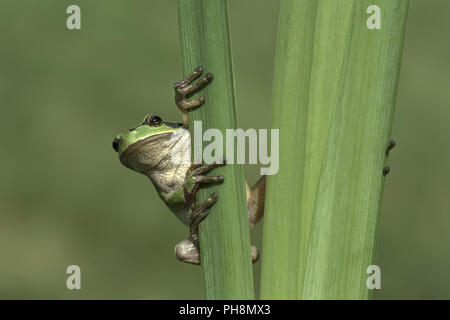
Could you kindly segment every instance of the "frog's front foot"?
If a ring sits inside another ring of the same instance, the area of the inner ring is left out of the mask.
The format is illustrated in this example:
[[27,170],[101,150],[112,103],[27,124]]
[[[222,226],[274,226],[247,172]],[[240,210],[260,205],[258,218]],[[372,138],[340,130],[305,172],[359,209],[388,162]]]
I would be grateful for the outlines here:
[[196,195],[201,185],[211,183],[222,183],[224,180],[223,175],[211,176],[204,175],[209,171],[213,169],[226,164],[225,158],[222,159],[211,164],[192,164],[187,173],[187,177],[184,186],[185,197],[188,204],[193,204],[196,200]]
[[213,76],[211,73],[207,73],[206,75],[196,82],[192,83],[193,81],[201,76],[203,72],[203,67],[199,66],[189,75],[185,79],[178,81],[174,84],[175,94],[175,101],[177,105],[183,113],[183,120],[185,125],[187,125],[187,113],[188,109],[189,109],[203,105],[205,102],[205,97],[200,97],[191,101],[188,101],[189,96],[195,93],[196,91],[201,89],[208,84],[213,80]]

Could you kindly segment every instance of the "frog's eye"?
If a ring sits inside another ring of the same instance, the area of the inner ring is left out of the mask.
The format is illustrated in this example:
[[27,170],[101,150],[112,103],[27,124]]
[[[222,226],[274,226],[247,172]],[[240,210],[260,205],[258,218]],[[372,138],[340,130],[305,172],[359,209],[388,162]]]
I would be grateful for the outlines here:
[[146,119],[146,123],[151,126],[160,126],[162,124],[162,120],[159,116],[155,115],[148,115]]

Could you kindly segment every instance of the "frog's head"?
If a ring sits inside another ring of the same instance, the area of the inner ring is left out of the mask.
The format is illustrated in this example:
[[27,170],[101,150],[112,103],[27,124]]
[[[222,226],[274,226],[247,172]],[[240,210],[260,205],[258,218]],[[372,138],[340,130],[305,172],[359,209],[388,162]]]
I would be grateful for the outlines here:
[[[185,131],[186,131],[182,123],[172,123],[163,121],[158,115],[147,115],[143,122],[131,128],[126,133],[117,135],[114,139],[112,145],[114,150],[118,153],[121,163],[127,167],[135,171],[146,174],[157,167],[164,166],[170,159],[172,150],[180,139],[176,138]],[[158,168],[163,170],[165,168]]]

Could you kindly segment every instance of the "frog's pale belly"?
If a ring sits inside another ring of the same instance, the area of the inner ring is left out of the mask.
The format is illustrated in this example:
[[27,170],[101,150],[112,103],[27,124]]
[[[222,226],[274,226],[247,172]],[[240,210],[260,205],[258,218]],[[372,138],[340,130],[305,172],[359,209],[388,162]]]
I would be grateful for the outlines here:
[[158,161],[147,174],[147,175],[152,181],[157,189],[164,195],[163,198],[167,199],[175,192],[179,189],[182,188],[186,178],[186,174],[191,165],[190,158],[190,135],[188,129],[181,129],[172,133],[170,140],[167,143],[164,154],[160,154]]
[[161,198],[171,210],[185,225],[189,225],[191,221],[191,211],[189,206],[186,206],[186,201],[184,193],[184,186],[188,171],[191,166],[190,134],[188,130],[183,128],[179,130],[174,131],[170,139],[166,142],[167,146],[165,154],[156,155],[160,158],[158,162],[147,175],[151,180],[159,192]]

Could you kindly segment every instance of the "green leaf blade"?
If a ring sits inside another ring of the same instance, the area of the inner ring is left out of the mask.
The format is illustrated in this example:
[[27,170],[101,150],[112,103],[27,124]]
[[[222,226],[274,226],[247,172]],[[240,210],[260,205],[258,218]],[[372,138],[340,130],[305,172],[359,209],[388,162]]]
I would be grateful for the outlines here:
[[[250,245],[250,239],[246,206],[244,177],[242,165],[229,164],[211,171],[211,175],[222,174],[225,178],[223,185],[215,186],[199,191],[198,198],[199,203],[203,201],[214,191],[219,194],[219,199],[210,210],[208,217],[201,223],[199,228],[202,263],[202,270],[206,299],[253,299],[254,295]],[[178,10],[183,72],[186,75],[199,65],[203,66],[207,72],[212,72],[214,76],[213,82],[199,94],[206,98],[205,105],[189,113],[189,126],[192,135],[194,121],[202,120],[203,130],[210,128],[220,129],[224,138],[224,153],[225,149],[225,129],[236,129],[236,119],[234,85],[228,19],[227,0],[178,0]]]
[[[261,293],[263,298],[323,299],[336,298],[366,298],[370,296],[366,284],[368,266],[374,264],[379,215],[384,184],[383,169],[387,162],[385,151],[390,138],[407,16],[408,1],[311,0],[295,1],[287,0],[282,2],[273,99],[273,128],[280,128],[280,172],[269,180],[264,233]],[[366,25],[368,7],[375,4],[381,7],[382,30],[369,30]]]

